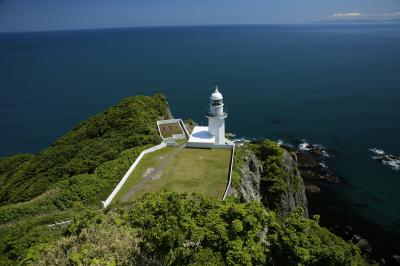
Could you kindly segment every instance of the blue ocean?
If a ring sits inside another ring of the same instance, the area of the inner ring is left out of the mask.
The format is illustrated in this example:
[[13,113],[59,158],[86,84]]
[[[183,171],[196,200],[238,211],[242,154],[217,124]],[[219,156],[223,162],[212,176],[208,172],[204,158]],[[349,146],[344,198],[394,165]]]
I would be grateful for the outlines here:
[[373,218],[386,227],[400,228],[400,170],[396,170],[396,162],[385,165],[372,158],[375,154],[368,149],[376,148],[390,155],[400,155],[400,23],[357,24],[315,24],[293,25],[168,27],[24,33],[0,33],[0,156],[18,153],[35,153],[51,144],[55,139],[71,129],[79,122],[113,105],[123,98],[131,95],[161,93],[165,94],[175,117],[190,118],[202,124],[207,123],[204,115],[213,87],[217,84],[225,97],[225,105],[229,114],[226,123],[227,130],[240,137],[265,138],[287,142],[299,141],[322,145],[335,156],[326,163],[347,183],[335,189],[344,199],[364,207],[357,209],[362,215]]

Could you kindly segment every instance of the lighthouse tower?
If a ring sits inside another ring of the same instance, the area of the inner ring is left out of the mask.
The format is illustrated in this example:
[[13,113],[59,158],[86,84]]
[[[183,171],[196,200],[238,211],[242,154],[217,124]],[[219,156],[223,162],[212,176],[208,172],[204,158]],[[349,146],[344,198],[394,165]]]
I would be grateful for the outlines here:
[[215,137],[215,144],[225,144],[225,118],[227,118],[227,113],[224,112],[223,107],[224,106],[223,101],[223,96],[219,91],[216,85],[215,90],[211,95],[210,100],[210,110],[206,113],[206,117],[208,117],[208,129],[210,134]]

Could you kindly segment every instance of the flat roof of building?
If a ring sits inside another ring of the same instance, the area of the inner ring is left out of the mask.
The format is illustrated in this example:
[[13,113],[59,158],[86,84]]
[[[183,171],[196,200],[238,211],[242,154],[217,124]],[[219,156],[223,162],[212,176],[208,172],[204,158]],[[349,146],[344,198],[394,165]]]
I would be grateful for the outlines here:
[[215,137],[210,134],[209,132],[209,128],[206,126],[195,126],[190,137],[188,142],[191,143],[207,143],[214,144],[215,142]]

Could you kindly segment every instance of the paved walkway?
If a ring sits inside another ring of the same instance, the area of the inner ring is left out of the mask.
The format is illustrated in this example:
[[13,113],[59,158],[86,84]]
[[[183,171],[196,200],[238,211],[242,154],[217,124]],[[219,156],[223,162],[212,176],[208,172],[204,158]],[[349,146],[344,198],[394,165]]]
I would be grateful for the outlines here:
[[[152,169],[148,168],[144,174],[142,179],[120,198],[122,202],[130,200],[134,194],[142,189],[145,184],[151,180],[155,180],[161,178],[164,169],[176,156],[185,146],[184,145],[180,145],[172,152],[158,157],[161,159],[156,168]],[[146,174],[147,170],[148,171],[150,172]]]

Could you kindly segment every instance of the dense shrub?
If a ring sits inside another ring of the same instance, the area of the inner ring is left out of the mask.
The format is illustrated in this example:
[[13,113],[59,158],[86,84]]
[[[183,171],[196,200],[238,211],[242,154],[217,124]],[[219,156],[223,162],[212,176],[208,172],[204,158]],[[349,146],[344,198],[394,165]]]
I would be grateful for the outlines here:
[[33,200],[21,203],[7,205],[0,207],[0,223],[5,223],[40,214],[47,213],[57,210],[64,210],[72,207],[79,202],[88,205],[100,206],[100,201],[105,199],[140,153],[149,146],[141,146],[121,152],[116,159],[105,162],[97,167],[93,174],[82,174],[73,176],[62,180],[52,185],[49,190]]
[[69,226],[69,235],[41,253],[40,262],[53,261],[62,264],[105,264],[113,260],[118,264],[131,265],[287,265],[363,265],[364,263],[356,247],[340,239],[318,225],[318,219],[311,220],[304,218],[300,210],[293,213],[282,222],[277,219],[274,212],[266,211],[259,203],[240,204],[232,201],[224,202],[195,194],[191,195],[166,192],[147,194],[133,204],[113,209],[104,214],[91,214]]
[[278,238],[272,239],[271,252],[276,265],[322,265],[326,266],[345,265],[367,265],[360,255],[360,250],[355,246],[346,242],[324,228],[318,225],[318,215],[311,219],[305,219],[301,209],[298,209],[285,218],[282,224],[281,228],[278,232]]

